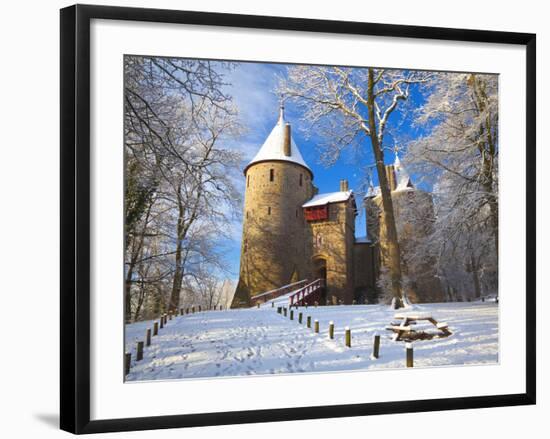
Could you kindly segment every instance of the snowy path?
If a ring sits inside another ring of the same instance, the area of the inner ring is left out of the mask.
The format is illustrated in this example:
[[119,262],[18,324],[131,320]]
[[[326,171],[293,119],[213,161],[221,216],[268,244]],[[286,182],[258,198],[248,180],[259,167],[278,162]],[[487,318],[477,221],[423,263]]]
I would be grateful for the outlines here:
[[[300,309],[294,312],[294,321],[280,315],[271,307],[235,310],[205,312],[173,318],[152,340],[152,345],[145,348],[143,361],[135,362],[135,346],[137,340],[143,340],[146,328],[153,326],[151,321],[126,325],[126,350],[132,353],[132,368],[127,380],[148,380],[285,373],[404,367],[403,343],[391,342],[391,334],[383,329],[392,319],[394,313],[387,306],[367,305],[363,306],[341,306]],[[498,362],[498,306],[494,304],[466,303],[424,305],[420,309],[433,313],[435,318],[448,323],[453,335],[448,338],[415,342],[415,367],[487,363]],[[371,360],[372,336],[377,332],[382,336],[380,358]],[[306,315],[319,320],[321,329],[319,335],[306,328]],[[352,331],[352,349],[344,347],[344,326],[349,326]],[[328,340],[328,321],[335,321],[335,340]],[[298,323],[298,312],[304,312],[303,324]]]

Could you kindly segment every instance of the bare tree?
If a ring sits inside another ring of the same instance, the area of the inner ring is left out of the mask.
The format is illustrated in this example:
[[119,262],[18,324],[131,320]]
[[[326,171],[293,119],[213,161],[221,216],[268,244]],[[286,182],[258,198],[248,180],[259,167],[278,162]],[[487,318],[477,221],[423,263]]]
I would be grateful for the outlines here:
[[495,289],[497,281],[498,232],[498,79],[495,75],[440,73],[430,85],[432,89],[429,98],[418,114],[418,123],[432,128],[425,135],[410,144],[405,159],[411,168],[434,186],[436,217],[434,232],[428,241],[439,262],[439,269],[453,289],[473,288],[475,298],[481,296],[484,285],[486,289]]
[[385,155],[384,137],[390,125],[390,120],[400,103],[408,99],[411,86],[428,81],[429,75],[422,72],[368,68],[362,69],[338,67],[310,66],[294,66],[289,68],[288,78],[281,80],[279,90],[284,95],[296,101],[303,111],[304,117],[326,141],[323,156],[326,163],[335,163],[343,149],[353,146],[360,148],[364,147],[366,138],[370,140],[380,187],[384,224],[386,228],[388,269],[391,277],[391,292],[399,303],[403,299],[401,260],[390,187],[386,176],[384,163]]
[[239,135],[237,114],[224,90],[223,72],[232,67],[231,64],[182,59],[127,56],[125,60],[125,103],[126,207],[125,230],[126,252],[126,320],[136,319],[153,309],[157,312],[178,307],[184,276],[196,276],[195,265],[199,262],[219,269],[223,265],[215,241],[225,236],[228,221],[236,214],[239,197],[235,190],[232,175],[238,171],[239,156],[233,151],[223,146],[226,141]]

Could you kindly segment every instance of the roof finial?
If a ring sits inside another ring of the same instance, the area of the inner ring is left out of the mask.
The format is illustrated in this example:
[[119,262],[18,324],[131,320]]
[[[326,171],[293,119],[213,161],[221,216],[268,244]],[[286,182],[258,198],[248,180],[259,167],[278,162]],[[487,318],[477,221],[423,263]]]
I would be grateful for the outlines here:
[[400,162],[399,153],[399,149],[397,145],[395,145],[393,149],[394,149],[395,158],[394,162],[394,166],[396,167],[400,167],[401,163]]
[[281,124],[284,120],[284,99],[282,94],[280,95],[279,118],[279,122],[281,122]]

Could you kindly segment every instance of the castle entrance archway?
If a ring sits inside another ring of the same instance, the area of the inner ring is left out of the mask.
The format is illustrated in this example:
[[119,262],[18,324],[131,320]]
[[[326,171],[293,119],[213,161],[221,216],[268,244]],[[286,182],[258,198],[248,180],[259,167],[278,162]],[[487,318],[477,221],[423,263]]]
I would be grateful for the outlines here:
[[313,264],[314,270],[314,279],[323,279],[325,287],[321,290],[321,303],[326,305],[327,287],[327,262],[325,258],[321,257],[316,257],[318,258],[314,258]]

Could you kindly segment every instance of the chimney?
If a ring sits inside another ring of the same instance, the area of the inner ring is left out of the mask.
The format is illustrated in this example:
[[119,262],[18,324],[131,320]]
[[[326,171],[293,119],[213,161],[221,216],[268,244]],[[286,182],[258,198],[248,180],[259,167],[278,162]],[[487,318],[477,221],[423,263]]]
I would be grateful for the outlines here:
[[396,176],[395,169],[394,165],[386,165],[385,168],[386,172],[386,176],[389,185],[390,191],[392,191],[396,190],[397,185],[396,180]]
[[341,180],[340,181],[340,191],[343,192],[347,191],[349,190],[348,181],[345,179]]
[[284,127],[283,149],[284,155],[288,157],[290,157],[292,153],[291,150],[291,127],[289,123],[286,123]]

